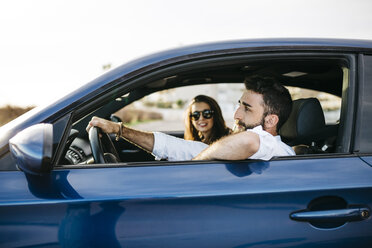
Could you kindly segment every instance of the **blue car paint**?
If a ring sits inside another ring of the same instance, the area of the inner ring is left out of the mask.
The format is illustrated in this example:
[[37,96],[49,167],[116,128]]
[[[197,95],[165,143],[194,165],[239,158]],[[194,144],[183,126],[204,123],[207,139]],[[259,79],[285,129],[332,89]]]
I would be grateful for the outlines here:
[[372,157],[370,156],[362,156],[361,159],[369,165],[372,166]]
[[[372,172],[369,166],[357,157],[327,158],[297,160],[259,161],[223,164],[177,165],[141,167],[56,170],[44,177],[34,176],[26,179],[22,172],[6,172],[0,174],[0,246],[43,246],[56,245],[72,247],[87,246],[99,246],[105,243],[113,247],[240,247],[260,245],[273,247],[311,245],[327,245],[327,247],[339,247],[340,239],[360,247],[372,244],[371,218],[357,222],[349,222],[340,227],[332,229],[319,229],[305,222],[297,222],[288,218],[291,212],[306,209],[310,199],[331,195],[342,197],[350,205],[362,205],[370,208],[372,204]],[[17,234],[22,236],[22,245],[15,242]],[[330,179],[328,171],[334,171]],[[11,230],[20,227],[16,233]],[[334,237],[334,244],[329,237]],[[283,240],[283,235],[289,238]],[[13,195],[6,195],[11,191]]]

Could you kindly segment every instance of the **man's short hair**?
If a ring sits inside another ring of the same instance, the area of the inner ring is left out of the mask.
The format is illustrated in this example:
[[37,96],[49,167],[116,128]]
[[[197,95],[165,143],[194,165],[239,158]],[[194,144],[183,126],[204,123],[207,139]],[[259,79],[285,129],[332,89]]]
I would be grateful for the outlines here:
[[271,114],[276,114],[279,118],[277,126],[277,132],[288,118],[291,112],[292,106],[292,99],[288,89],[281,85],[275,78],[267,76],[252,76],[250,77],[246,77],[244,82],[246,89],[262,95],[264,103],[264,116]]

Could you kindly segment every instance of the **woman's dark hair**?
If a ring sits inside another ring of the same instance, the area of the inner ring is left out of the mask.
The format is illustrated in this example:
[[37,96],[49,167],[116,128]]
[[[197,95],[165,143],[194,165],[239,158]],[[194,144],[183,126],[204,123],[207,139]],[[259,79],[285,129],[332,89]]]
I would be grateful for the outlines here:
[[[212,98],[208,96],[204,95],[198,95],[192,99],[189,105],[186,110],[185,117],[185,128],[184,139],[189,140],[201,141],[207,144],[211,144],[222,137],[230,133],[231,131],[226,125],[223,117],[222,112],[217,102]],[[197,102],[203,102],[208,104],[210,108],[214,113],[213,118],[213,126],[209,137],[203,137],[193,125],[191,117],[190,117],[192,105]]]
[[281,85],[276,79],[272,77],[253,76],[251,77],[247,77],[244,82],[246,89],[262,95],[264,103],[264,116],[271,114],[276,114],[279,118],[277,126],[277,131],[279,131],[280,127],[285,123],[289,116],[291,112],[292,106],[292,99],[288,89]]

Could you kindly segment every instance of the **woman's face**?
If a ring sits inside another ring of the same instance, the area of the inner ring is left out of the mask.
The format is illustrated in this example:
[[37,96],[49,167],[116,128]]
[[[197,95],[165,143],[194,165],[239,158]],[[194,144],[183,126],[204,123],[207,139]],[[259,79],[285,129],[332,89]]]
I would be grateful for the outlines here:
[[199,117],[196,121],[196,118],[191,118],[193,126],[200,132],[205,136],[208,136],[210,133],[212,129],[213,125],[213,113],[212,116],[210,119],[204,117],[202,112],[206,110],[211,110],[210,106],[207,103],[203,102],[196,102],[192,104],[191,109],[191,114],[193,114],[195,112],[199,112]]

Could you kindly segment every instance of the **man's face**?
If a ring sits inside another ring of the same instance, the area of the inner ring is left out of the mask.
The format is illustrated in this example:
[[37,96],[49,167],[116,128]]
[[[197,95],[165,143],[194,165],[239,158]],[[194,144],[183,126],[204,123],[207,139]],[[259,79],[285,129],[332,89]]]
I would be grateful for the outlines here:
[[235,121],[234,132],[244,131],[248,129],[251,129],[261,124],[264,129],[264,111],[263,96],[250,90],[246,90],[240,98],[238,107],[235,112],[234,117]]

